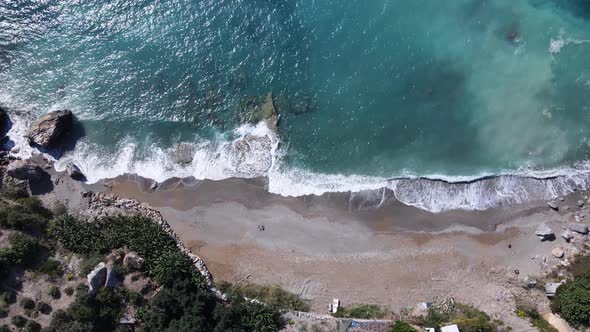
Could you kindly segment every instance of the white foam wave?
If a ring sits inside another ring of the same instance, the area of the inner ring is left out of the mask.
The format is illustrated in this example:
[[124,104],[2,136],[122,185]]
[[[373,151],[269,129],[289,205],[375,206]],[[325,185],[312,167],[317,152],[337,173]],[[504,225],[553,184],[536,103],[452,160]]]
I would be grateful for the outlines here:
[[[282,161],[287,149],[278,149],[280,138],[262,122],[256,126],[244,125],[236,129],[230,136],[213,141],[207,140],[191,143],[190,156],[191,162],[178,164],[178,151],[176,147],[165,149],[153,144],[149,149],[149,155],[142,154],[137,143],[131,139],[124,139],[113,153],[93,143],[82,140],[77,145],[75,150],[67,153],[58,160],[54,160],[57,169],[63,171],[69,162],[75,163],[92,183],[105,178],[111,178],[125,174],[135,174],[161,182],[172,177],[220,180],[232,177],[250,178],[268,176],[270,192],[286,196],[320,195],[331,192],[361,192],[386,188],[392,191],[396,199],[403,203],[433,212],[439,212],[457,209],[480,210],[554,198],[571,192],[576,188],[590,188],[590,163],[580,163],[575,166],[549,170],[529,170],[507,171],[500,174],[483,174],[471,176],[447,176],[435,174],[422,177],[408,174],[395,178],[389,178],[355,175],[321,174],[286,166]],[[37,152],[30,148],[23,137],[31,119],[25,115],[12,116],[14,123],[9,135],[19,150],[18,156],[25,158]],[[44,156],[53,159],[49,154]]]

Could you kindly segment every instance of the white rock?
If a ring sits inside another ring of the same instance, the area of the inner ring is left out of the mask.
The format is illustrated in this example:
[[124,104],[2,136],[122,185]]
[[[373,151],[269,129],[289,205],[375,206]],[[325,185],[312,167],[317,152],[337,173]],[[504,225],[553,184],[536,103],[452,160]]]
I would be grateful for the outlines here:
[[87,277],[89,289],[90,292],[96,291],[100,287],[104,286],[106,282],[107,274],[107,268],[105,262],[100,262],[93,271],[90,272]]

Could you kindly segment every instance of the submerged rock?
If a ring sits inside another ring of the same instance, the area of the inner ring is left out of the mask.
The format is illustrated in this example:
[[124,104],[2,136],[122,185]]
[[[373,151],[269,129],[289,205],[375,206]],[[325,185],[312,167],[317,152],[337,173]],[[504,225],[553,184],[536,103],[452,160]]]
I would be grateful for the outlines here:
[[543,223],[538,226],[538,227],[535,232],[535,233],[542,241],[555,239],[555,236],[553,231],[544,223]]
[[90,292],[94,292],[99,288],[105,285],[107,278],[107,268],[105,262],[101,262],[95,267],[96,268],[87,275],[87,279]]
[[73,120],[72,112],[68,110],[60,110],[46,114],[36,121],[31,127],[26,137],[31,145],[38,145],[45,148],[56,145],[64,132],[71,128]]
[[549,201],[547,204],[550,208],[556,211],[558,210],[558,206],[556,202],[554,201]]
[[579,224],[573,223],[569,225],[569,229],[572,231],[582,234],[588,234],[589,230],[588,226],[584,224]]
[[12,177],[16,179],[23,180],[27,180],[31,182],[37,182],[43,179],[46,173],[37,163],[31,160],[17,160],[8,165],[7,170],[7,174]]
[[253,97],[248,98],[241,101],[238,107],[238,116],[241,122],[246,123],[257,124],[264,121],[271,130],[275,132],[278,121],[278,114],[274,105],[273,93],[269,93],[261,101],[259,98]]

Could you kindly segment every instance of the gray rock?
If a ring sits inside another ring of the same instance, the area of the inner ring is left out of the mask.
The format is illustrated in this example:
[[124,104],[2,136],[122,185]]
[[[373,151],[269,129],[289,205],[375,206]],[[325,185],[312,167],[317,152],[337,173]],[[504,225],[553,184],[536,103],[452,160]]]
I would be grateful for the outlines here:
[[536,235],[542,240],[550,240],[555,238],[554,232],[544,223],[543,223],[538,226],[538,227],[535,232]]
[[580,207],[584,206],[584,201],[582,200],[578,200],[577,202],[577,206]]
[[64,132],[71,128],[73,120],[72,112],[68,110],[60,110],[46,114],[36,121],[31,127],[26,137],[31,145],[38,145],[45,148],[56,145]]
[[572,231],[582,234],[588,234],[589,230],[587,225],[583,224],[575,223],[573,223],[569,225],[569,229]]
[[564,197],[559,197],[558,200],[562,202],[566,200],[565,199]]
[[552,209],[556,211],[558,210],[558,206],[556,202],[554,201],[550,201],[546,203],[548,204],[547,205]]
[[194,145],[190,143],[183,142],[176,145],[172,153],[172,158],[175,163],[182,165],[187,165],[192,163],[194,157],[195,149]]
[[85,176],[84,175],[77,165],[76,166],[73,162],[69,162],[66,166],[66,169],[67,173],[71,178],[76,179],[84,179]]
[[150,187],[151,190],[154,190],[158,188],[158,183],[155,181],[153,181]]
[[101,287],[105,285],[107,277],[107,268],[105,263],[101,262],[96,266],[94,270],[90,272],[87,276],[88,285],[89,287],[89,291],[92,292],[97,291]]
[[108,287],[114,288],[118,287],[120,283],[120,279],[118,273],[116,269],[110,268],[107,269],[105,286]]
[[141,257],[135,252],[131,252],[127,254],[126,254],[123,260],[123,265],[130,268],[137,270],[142,270],[144,263],[144,259]]
[[39,164],[31,160],[16,160],[10,164],[7,168],[7,174],[12,177],[16,179],[23,180],[27,180],[31,182],[37,182],[41,180],[47,173],[41,168]]
[[537,280],[533,279],[528,279],[530,280],[527,280],[526,284],[528,288],[535,288],[537,284]]
[[6,132],[7,126],[8,128],[9,118],[6,112],[0,107],[0,137],[3,137]]
[[569,230],[565,230],[561,235],[561,237],[565,239],[568,243],[574,236],[574,233]]

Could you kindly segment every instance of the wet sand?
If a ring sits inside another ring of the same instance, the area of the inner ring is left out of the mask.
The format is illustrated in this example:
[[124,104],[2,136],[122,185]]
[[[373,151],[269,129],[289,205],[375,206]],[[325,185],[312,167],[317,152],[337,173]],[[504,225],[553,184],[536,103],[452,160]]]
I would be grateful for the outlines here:
[[[557,263],[549,252],[564,240],[559,238],[552,242],[540,242],[533,232],[541,222],[547,223],[557,234],[573,217],[570,212],[560,213],[551,210],[542,202],[516,207],[479,212],[459,211],[435,214],[400,204],[392,198],[383,200],[384,191],[357,194],[341,193],[294,198],[275,195],[266,192],[264,179],[209,181],[171,179],[159,185],[157,189],[150,189],[151,181],[130,175],[106,181],[111,190],[121,196],[149,203],[160,212],[187,246],[204,259],[216,280],[265,284],[277,284],[310,300],[315,311],[323,312],[332,298],[339,298],[345,306],[354,303],[375,303],[388,306],[395,312],[415,303],[449,296],[477,306],[491,315],[507,322],[516,330],[529,324],[513,315],[513,295],[523,291],[522,286],[526,277],[540,274],[548,263]],[[541,295],[537,302],[546,305],[548,301]],[[575,202],[578,192],[564,203]]]

